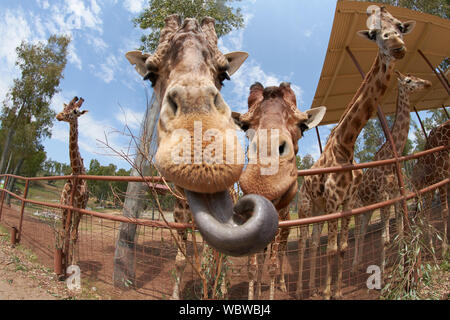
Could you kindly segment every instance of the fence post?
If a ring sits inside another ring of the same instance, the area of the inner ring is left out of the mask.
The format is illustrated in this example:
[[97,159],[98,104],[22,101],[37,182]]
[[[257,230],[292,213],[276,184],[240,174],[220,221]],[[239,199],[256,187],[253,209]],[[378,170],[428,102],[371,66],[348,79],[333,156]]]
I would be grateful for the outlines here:
[[70,231],[72,224],[71,222],[72,218],[72,211],[74,195],[77,186],[78,180],[78,176],[73,176],[71,177],[72,183],[72,188],[70,197],[69,202],[69,209],[67,209],[67,214],[64,229],[65,229],[63,251],[63,261],[64,259],[63,266],[64,270],[62,271],[64,275],[66,271],[68,266],[68,261],[70,257]]
[[11,242],[11,246],[13,246],[14,247],[17,241],[17,229],[15,227],[11,227],[11,239],[10,237]]
[[0,208],[0,220],[1,222],[2,215],[3,205],[4,203],[5,191],[4,191],[6,186],[8,182],[9,176],[5,176],[5,180],[3,185],[2,192]]
[[19,225],[18,230],[18,235],[17,242],[20,242],[21,238],[22,228],[24,211],[26,202],[25,202],[27,197],[29,185],[29,181],[27,178],[26,182],[23,197],[21,208]]

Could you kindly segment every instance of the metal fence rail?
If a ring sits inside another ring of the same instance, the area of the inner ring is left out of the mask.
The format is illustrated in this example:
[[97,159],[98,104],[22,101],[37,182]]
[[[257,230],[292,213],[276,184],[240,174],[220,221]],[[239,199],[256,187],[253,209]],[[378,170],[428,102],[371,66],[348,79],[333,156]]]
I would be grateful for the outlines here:
[[[117,209],[115,214],[101,212],[92,208],[82,209],[59,204],[58,189],[51,201],[41,201],[35,196],[30,198],[30,190],[34,190],[34,184],[52,180],[69,180],[77,179],[111,181],[145,182],[160,192],[166,192],[170,189],[162,177],[73,176],[28,178],[10,175],[1,175],[6,181],[13,178],[26,182],[21,195],[1,188],[0,222],[15,231],[14,242],[20,242],[33,248],[42,263],[50,268],[54,267],[55,249],[61,245],[56,243],[55,224],[61,217],[62,208],[84,214],[79,229],[79,240],[76,246],[76,253],[83,276],[93,285],[104,288],[119,298],[168,299],[171,295],[177,248],[169,229],[196,229],[192,224],[163,221],[157,211],[156,217],[128,218],[120,215],[121,208]],[[311,242],[307,240],[305,260],[302,270],[298,270],[298,260],[300,227],[305,226],[312,230],[315,225],[348,216],[354,216],[415,198],[449,184],[450,178],[444,180],[416,192],[410,192],[398,198],[343,212],[280,222],[279,227],[289,230],[289,238],[286,244],[284,269],[286,288],[286,293],[277,285],[275,299],[296,299],[299,275],[301,271],[304,291],[303,297],[309,297],[311,292],[309,276],[311,267]],[[366,269],[368,265],[380,263],[380,241],[382,226],[377,215],[370,225],[364,243],[364,256],[358,272],[351,272],[354,246],[354,224],[350,227],[349,246],[344,259],[343,279],[345,296],[349,298],[374,298],[378,293],[373,291],[368,294],[365,282],[367,278]],[[138,225],[136,244],[134,248],[136,277],[129,290],[120,290],[113,287],[114,253],[120,222]],[[248,295],[248,257],[236,258],[227,257],[224,262],[224,270],[227,274],[227,298],[246,299]],[[309,170],[299,170],[299,176],[311,175],[360,169],[408,161],[436,152],[448,150],[450,146],[443,146],[405,157],[347,166]],[[187,264],[183,278],[182,298],[195,299],[202,297],[201,281],[191,266]],[[322,233],[317,258],[315,281],[317,287],[323,284],[326,264],[326,233]],[[188,238],[187,255],[192,258],[195,244],[200,252],[205,247],[199,234],[192,232]],[[266,256],[266,262],[260,266],[263,270],[262,279],[262,298],[268,298],[268,286],[270,279],[268,268],[269,260]],[[431,207],[433,225],[438,229],[442,229],[445,222],[440,217],[440,205]],[[391,219],[390,226],[391,239],[396,234],[395,219]],[[5,194],[12,196],[11,207],[4,206]],[[388,257],[392,257],[396,251],[391,249],[388,253]],[[192,240],[192,234],[196,235],[197,243]],[[277,281],[282,277],[277,273]],[[165,212],[170,218],[171,212]]]

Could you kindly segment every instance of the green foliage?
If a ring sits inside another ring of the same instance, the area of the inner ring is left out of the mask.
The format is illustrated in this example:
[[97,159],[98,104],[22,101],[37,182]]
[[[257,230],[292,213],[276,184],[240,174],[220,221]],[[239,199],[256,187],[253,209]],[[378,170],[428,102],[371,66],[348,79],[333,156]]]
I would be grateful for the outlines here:
[[[88,180],[88,186],[90,194],[96,197],[99,202],[107,201],[114,202],[115,206],[120,206],[124,200],[127,188],[127,182],[116,182],[93,180]],[[97,159],[92,159],[89,166],[89,170],[87,171],[87,175],[109,176],[130,176],[131,170],[120,169],[118,171],[117,168],[114,164],[110,164],[106,166],[102,166]]]
[[206,16],[213,17],[216,21],[215,27],[218,38],[227,34],[234,29],[238,29],[244,27],[244,20],[240,8],[234,8],[228,4],[239,0],[150,0],[148,6],[137,18],[133,19],[134,24],[142,29],[150,29],[150,34],[141,38],[142,46],[138,49],[153,52],[159,43],[160,30],[164,25],[164,20],[168,15],[176,13],[180,15],[183,19],[187,17],[191,18],[195,18],[199,20]]
[[366,0],[370,2],[382,3],[394,6],[402,7],[438,16],[442,18],[449,19],[450,15],[450,0]]
[[[449,120],[445,111],[441,108],[428,111],[429,117],[422,119],[423,125],[427,134],[434,128],[440,125],[446,121]],[[415,139],[414,138],[415,148],[415,152],[423,151],[425,147],[426,139],[420,126],[414,123],[414,129],[415,129],[414,133]]]
[[[408,232],[405,232],[403,237],[397,235],[392,242],[391,247],[395,248],[398,254],[391,271],[387,272],[386,286],[381,290],[381,298],[389,300],[422,300],[420,289],[424,286],[428,285],[433,275],[439,268],[435,254],[434,248],[428,240],[428,236],[438,235],[439,232],[435,229],[423,218],[424,214],[418,213],[410,222],[410,228]],[[423,262],[423,258],[428,256],[432,258],[427,261]]]
[[0,172],[4,172],[7,162],[11,162],[11,168],[23,162],[28,174],[33,175],[37,173],[41,164],[45,160],[42,140],[51,136],[50,129],[54,121],[55,113],[50,107],[50,103],[55,93],[57,93],[60,81],[63,77],[62,73],[67,63],[67,49],[71,40],[67,37],[51,35],[46,43],[40,42],[33,44],[24,41],[16,48],[17,56],[16,66],[20,69],[21,77],[13,80],[13,84],[4,100],[0,116],[0,134],[2,138],[2,153],[0,163]]

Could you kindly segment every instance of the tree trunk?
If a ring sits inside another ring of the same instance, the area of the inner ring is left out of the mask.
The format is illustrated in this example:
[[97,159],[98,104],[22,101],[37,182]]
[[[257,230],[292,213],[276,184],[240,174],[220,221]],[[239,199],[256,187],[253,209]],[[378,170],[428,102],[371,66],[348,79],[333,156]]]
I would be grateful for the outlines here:
[[14,135],[14,130],[12,127],[8,129],[8,133],[6,138],[5,141],[1,158],[0,159],[0,173],[7,173],[3,171],[5,164],[6,163],[10,147],[13,135]]
[[[135,248],[137,225],[125,223],[121,223],[117,240],[114,261],[114,286],[121,288],[125,288],[135,285]],[[145,117],[142,122],[139,140],[139,144],[134,162],[135,168],[132,169],[131,176],[150,175],[150,165],[147,160],[155,154],[151,148],[152,137],[155,141],[154,133],[160,109],[159,104],[156,99],[152,105],[148,105]],[[139,218],[145,206],[145,195],[147,194],[148,188],[145,183],[129,182],[127,188],[126,196],[123,207],[123,216],[133,218]]]
[[[20,171],[25,159],[24,158],[20,158],[14,170],[13,175],[19,175]],[[16,178],[13,178],[9,180],[8,185],[6,189],[10,191],[11,192],[13,192],[13,190],[15,183]],[[11,199],[10,194],[6,194],[6,202],[9,207],[10,205],[10,201]]]

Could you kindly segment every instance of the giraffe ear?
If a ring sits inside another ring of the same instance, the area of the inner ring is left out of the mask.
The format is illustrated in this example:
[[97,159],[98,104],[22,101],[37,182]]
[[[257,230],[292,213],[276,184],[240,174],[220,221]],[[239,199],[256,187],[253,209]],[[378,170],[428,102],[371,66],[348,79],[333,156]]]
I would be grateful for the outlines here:
[[416,21],[407,21],[403,23],[402,24],[402,33],[405,35],[411,33],[415,26],[416,25]]
[[135,67],[136,71],[143,77],[147,75],[148,71],[145,65],[146,60],[150,55],[146,53],[142,53],[141,51],[130,51],[125,54],[125,55],[127,59],[131,64],[136,66]]
[[80,115],[82,115],[89,112],[87,111],[89,110],[82,110],[80,113]]
[[240,67],[242,65],[249,55],[247,52],[235,51],[237,52],[234,52],[228,53],[224,55],[226,59],[227,59],[229,63],[229,67],[228,71],[229,75],[233,75]]
[[249,127],[249,125],[241,120],[241,113],[232,111],[232,117],[236,125],[242,129],[243,131],[247,131]]
[[322,106],[318,107],[307,110],[306,113],[308,117],[308,118],[305,123],[301,123],[308,128],[306,129],[311,129],[317,126],[322,120],[325,115],[326,111],[326,107]]
[[357,34],[363,38],[371,41],[375,41],[376,39],[376,33],[374,31],[368,30],[362,30],[357,32]]

